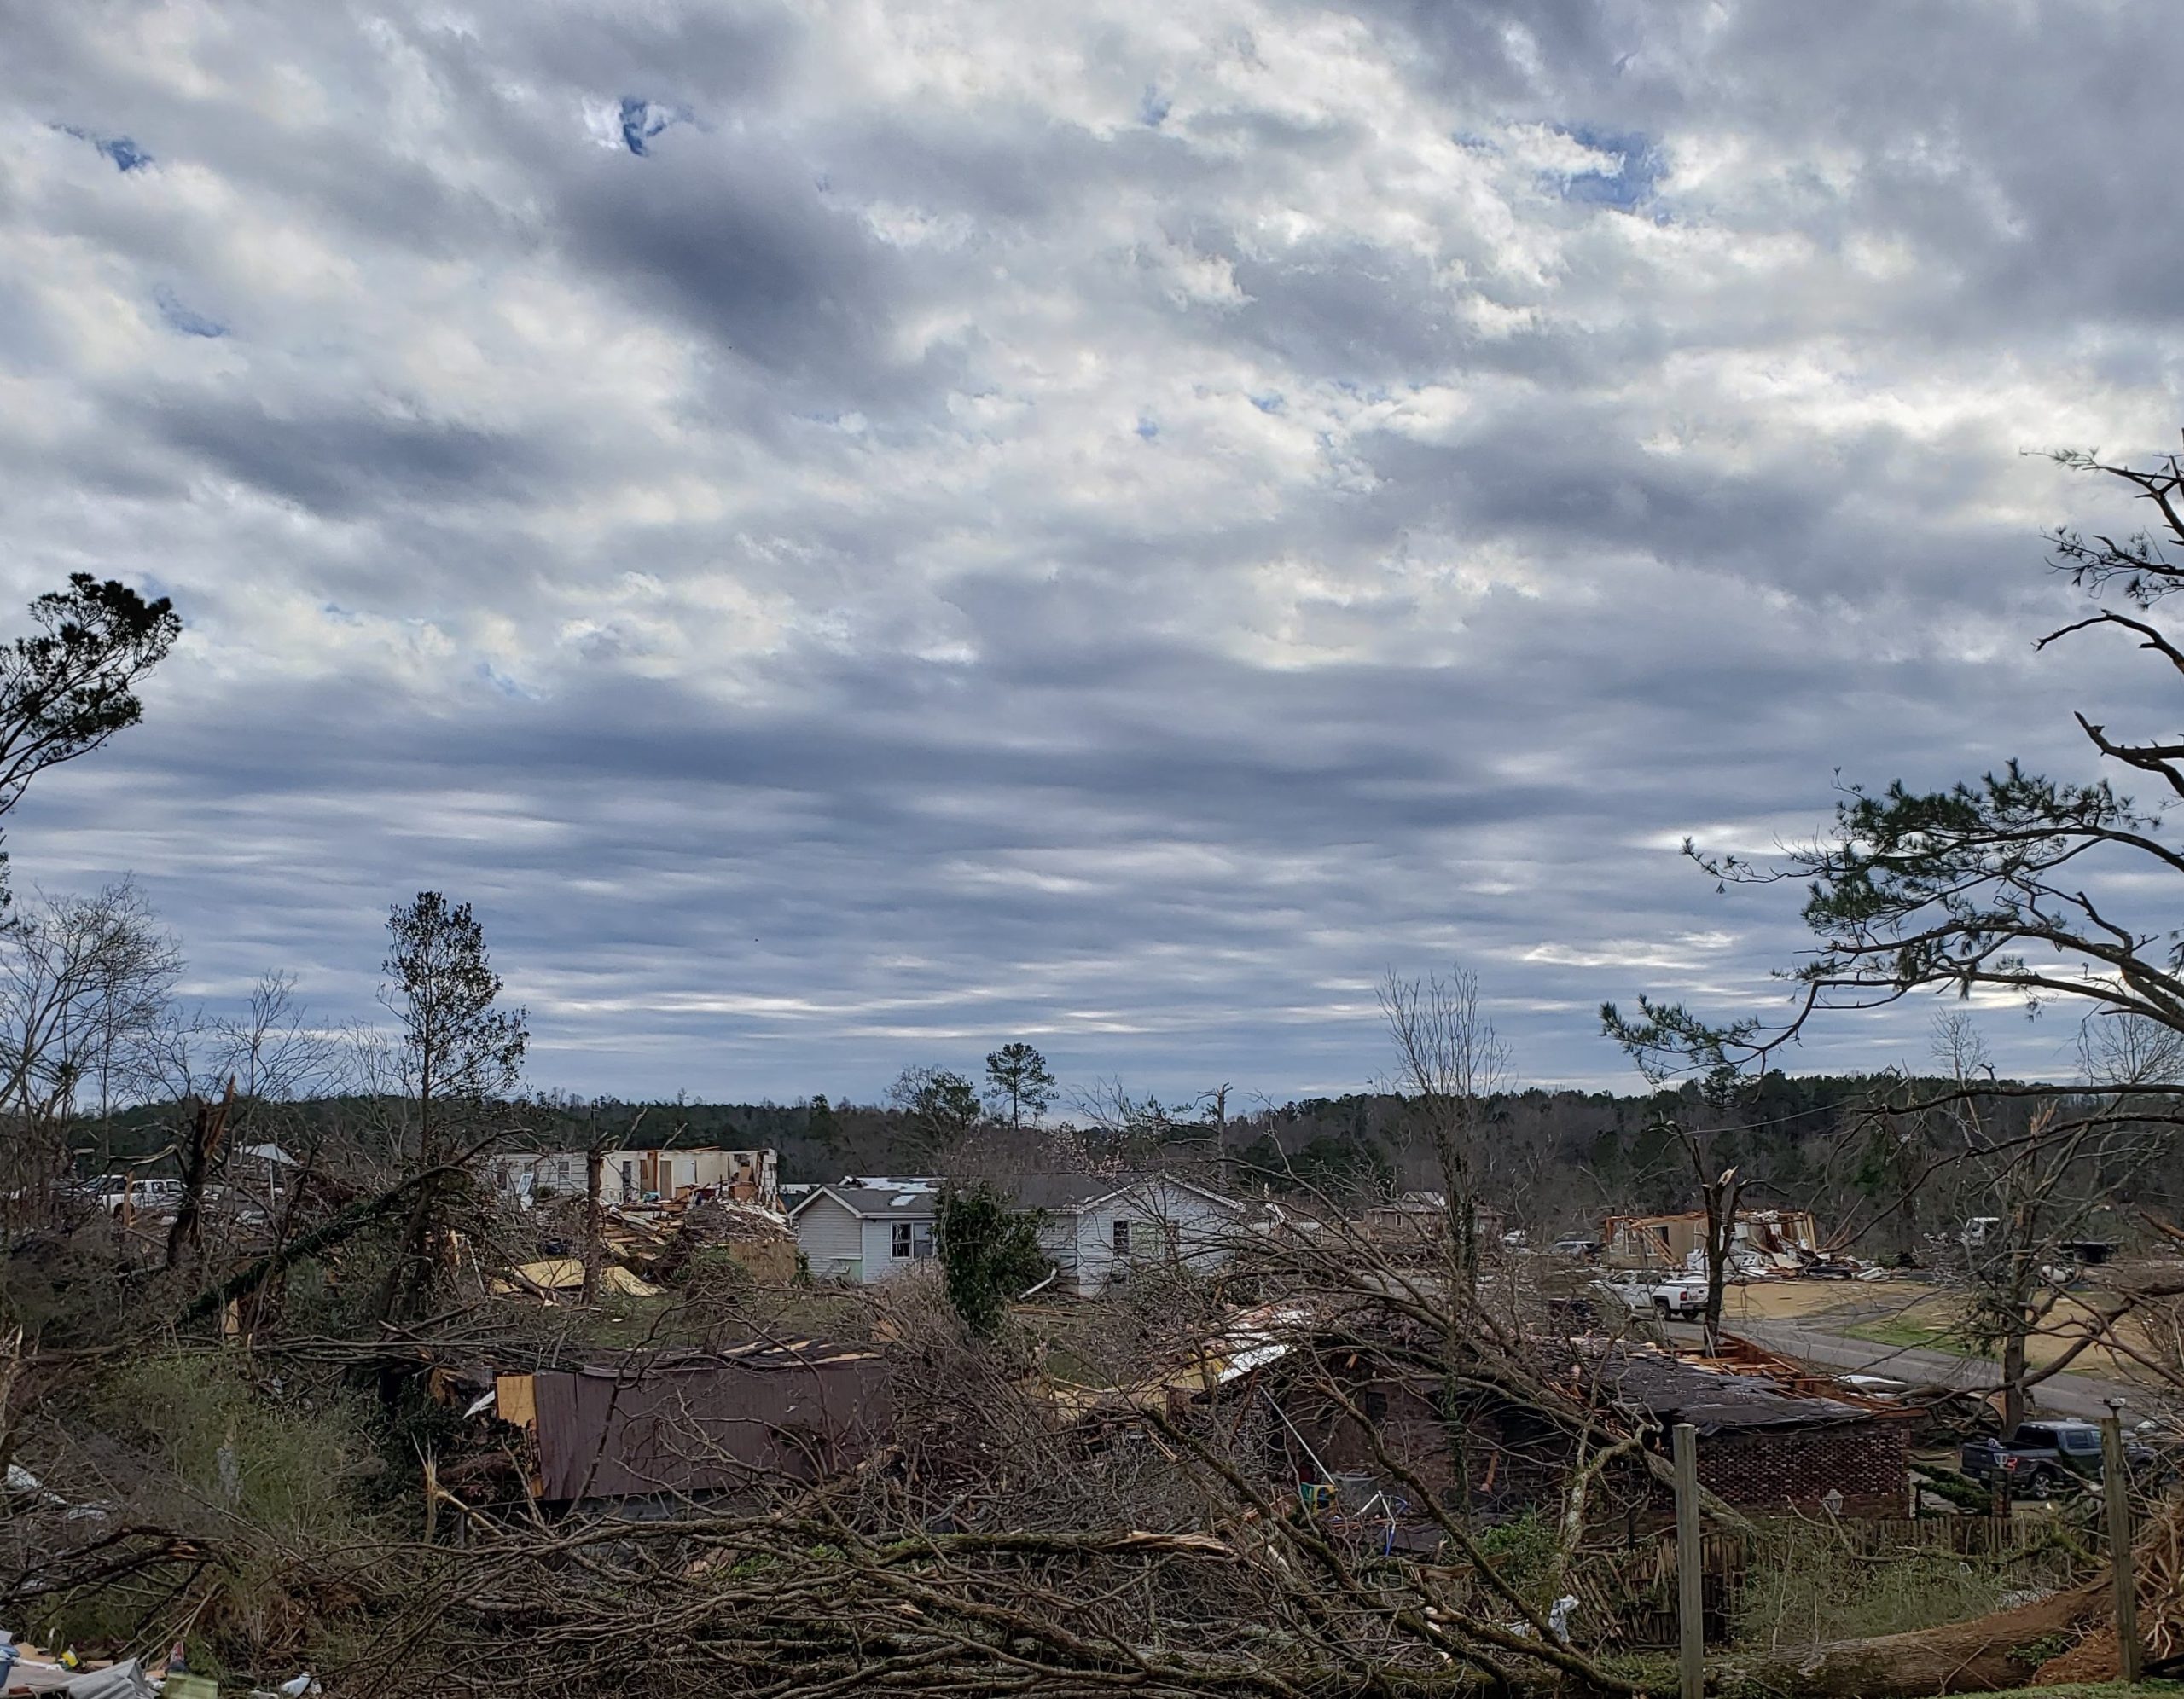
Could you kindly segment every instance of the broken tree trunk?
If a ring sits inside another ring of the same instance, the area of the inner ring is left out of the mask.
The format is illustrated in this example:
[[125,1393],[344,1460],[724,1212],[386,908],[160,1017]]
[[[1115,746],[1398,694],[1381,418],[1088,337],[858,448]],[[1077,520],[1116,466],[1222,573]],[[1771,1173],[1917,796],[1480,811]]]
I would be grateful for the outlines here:
[[186,1250],[200,1250],[204,1192],[209,1174],[216,1160],[235,1100],[235,1083],[231,1075],[218,1106],[196,1099],[190,1139],[179,1155],[183,1193],[166,1245],[165,1264],[170,1269],[179,1267]]
[[1710,1673],[1723,1689],[1751,1688],[1798,1695],[1800,1699],[1919,1699],[1943,1692],[1989,1690],[2026,1686],[2058,1641],[2081,1635],[2106,1621],[2106,1583],[2105,1580],[1969,1621],[1875,1638],[1722,1657]]

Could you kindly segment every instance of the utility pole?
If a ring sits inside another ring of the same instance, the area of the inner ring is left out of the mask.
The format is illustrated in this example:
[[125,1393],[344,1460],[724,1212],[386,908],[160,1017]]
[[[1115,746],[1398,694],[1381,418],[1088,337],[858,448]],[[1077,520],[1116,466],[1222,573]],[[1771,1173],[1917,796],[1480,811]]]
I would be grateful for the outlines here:
[[1681,1687],[1682,1699],[1703,1699],[1705,1644],[1702,1537],[1700,1530],[1695,1426],[1680,1422],[1672,1429],[1672,1455],[1676,1512]]
[[2107,1398],[2108,1414],[2102,1419],[2103,1487],[2114,1593],[2114,1615],[2119,1650],[2121,1679],[2127,1684],[2137,1684],[2142,1673],[2143,1651],[2137,1624],[2135,1556],[2128,1475],[2121,1424],[2122,1398]]

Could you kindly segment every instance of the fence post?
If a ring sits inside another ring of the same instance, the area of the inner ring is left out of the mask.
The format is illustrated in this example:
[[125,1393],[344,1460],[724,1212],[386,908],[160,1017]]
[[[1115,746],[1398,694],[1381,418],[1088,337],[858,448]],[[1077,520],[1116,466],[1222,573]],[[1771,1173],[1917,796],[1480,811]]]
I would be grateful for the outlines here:
[[1704,1564],[1700,1530],[1695,1426],[1682,1422],[1672,1429],[1672,1456],[1676,1506],[1680,1661],[1682,1699],[1703,1699],[1705,1633],[1704,1615]]
[[2121,1400],[2109,1399],[2108,1413],[2101,1422],[2103,1458],[2102,1482],[2114,1589],[2114,1614],[2119,1648],[2122,1679],[2129,1684],[2140,1680],[2143,1656],[2136,1616],[2135,1569],[2129,1482],[2121,1424]]

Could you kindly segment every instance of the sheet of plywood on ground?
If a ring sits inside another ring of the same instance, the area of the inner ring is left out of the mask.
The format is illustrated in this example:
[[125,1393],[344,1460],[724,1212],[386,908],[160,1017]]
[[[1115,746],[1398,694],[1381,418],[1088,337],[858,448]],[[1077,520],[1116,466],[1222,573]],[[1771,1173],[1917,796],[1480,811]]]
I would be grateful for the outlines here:
[[500,1420],[527,1429],[535,1426],[537,1412],[535,1377],[528,1372],[497,1375],[495,1380],[496,1412]]

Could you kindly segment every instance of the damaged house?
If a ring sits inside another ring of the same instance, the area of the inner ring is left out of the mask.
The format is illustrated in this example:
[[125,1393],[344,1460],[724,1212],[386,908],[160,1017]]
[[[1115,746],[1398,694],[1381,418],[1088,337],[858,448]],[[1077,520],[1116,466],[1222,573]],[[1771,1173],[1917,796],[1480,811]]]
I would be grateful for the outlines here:
[[[695,1146],[606,1151],[600,1160],[600,1196],[607,1202],[625,1204],[700,1197],[748,1203],[777,1211],[781,1203],[777,1153],[770,1149],[735,1151]],[[584,1197],[588,1192],[590,1153],[583,1150],[497,1152],[485,1159],[487,1184],[503,1201],[527,1209],[555,1197]]]
[[944,1182],[935,1177],[849,1176],[839,1182],[812,1187],[793,1203],[788,1217],[799,1248],[813,1277],[869,1285],[935,1258],[935,1229]]
[[[1368,1480],[1398,1503],[1414,1493],[1383,1458],[1397,1463],[1445,1509],[1499,1522],[1535,1509],[1558,1513],[1578,1453],[1571,1427],[1532,1401],[1496,1387],[1492,1377],[1445,1374],[1393,1351],[1321,1340],[1269,1364],[1254,1378],[1276,1418],[1269,1427],[1270,1471],[1309,1496],[1316,1488],[1352,1499]],[[1600,1342],[1546,1374],[1549,1382],[1600,1413],[1611,1431],[1646,1433],[1647,1448],[1665,1458],[1669,1429],[1687,1421],[1698,1429],[1700,1483],[1728,1505],[1748,1514],[1891,1518],[1908,1513],[1910,1412],[1845,1389],[1825,1396],[1777,1373],[1774,1366],[1685,1358],[1651,1348]],[[1596,1522],[1624,1521],[1634,1532],[1661,1524],[1673,1514],[1670,1498],[1653,1471],[1633,1462],[1601,1479],[1591,1513]]]

